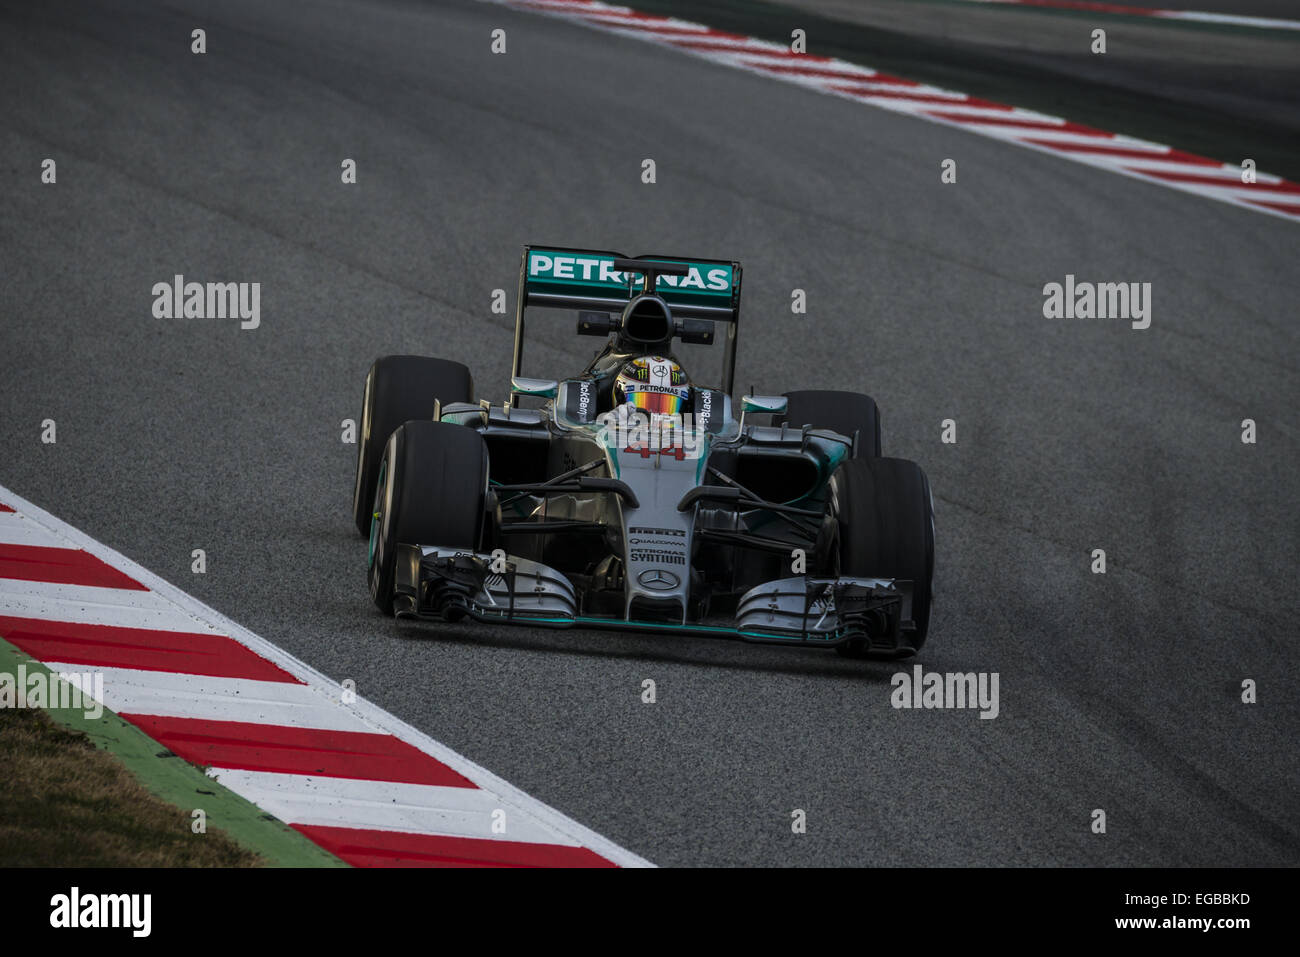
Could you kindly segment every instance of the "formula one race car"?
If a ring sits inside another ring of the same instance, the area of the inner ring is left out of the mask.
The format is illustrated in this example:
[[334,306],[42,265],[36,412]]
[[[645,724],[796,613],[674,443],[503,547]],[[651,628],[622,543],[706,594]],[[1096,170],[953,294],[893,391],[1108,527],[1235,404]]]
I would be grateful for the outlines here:
[[[465,365],[437,357],[385,356],[367,374],[353,505],[357,529],[369,539],[368,574],[371,597],[381,610],[403,617],[679,632],[803,646],[833,647],[851,657],[907,657],[923,646],[930,616],[934,539],[931,493],[925,473],[912,461],[883,457],[877,404],[867,395],[827,390],[744,396],[732,402],[742,270],[738,262],[651,256],[629,259],[611,252],[525,246],[519,285],[510,399],[499,405],[477,400]],[[578,333],[608,340],[581,374],[560,381],[522,375],[526,311],[577,311]],[[718,323],[723,325],[722,373],[712,386],[691,381],[679,357],[688,347],[713,347]]]

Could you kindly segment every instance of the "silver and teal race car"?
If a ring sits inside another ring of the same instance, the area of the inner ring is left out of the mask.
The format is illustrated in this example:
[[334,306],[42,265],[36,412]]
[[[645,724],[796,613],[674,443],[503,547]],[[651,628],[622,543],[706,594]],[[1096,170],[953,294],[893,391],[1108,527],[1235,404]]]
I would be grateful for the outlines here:
[[[510,397],[499,405],[477,400],[467,366],[441,357],[387,356],[375,361],[366,377],[354,496],[355,525],[367,541],[370,597],[381,610],[401,617],[679,632],[767,643],[834,648],[851,657],[907,657],[921,648],[929,626],[934,548],[933,509],[928,479],[917,463],[883,456],[877,404],[867,395],[830,390],[733,397],[741,282],[738,262],[527,246],[519,283]],[[526,321],[536,310],[577,312],[577,333],[607,340],[584,371],[567,379],[523,375]],[[689,377],[679,354],[689,347],[720,351],[721,370],[709,385]]]

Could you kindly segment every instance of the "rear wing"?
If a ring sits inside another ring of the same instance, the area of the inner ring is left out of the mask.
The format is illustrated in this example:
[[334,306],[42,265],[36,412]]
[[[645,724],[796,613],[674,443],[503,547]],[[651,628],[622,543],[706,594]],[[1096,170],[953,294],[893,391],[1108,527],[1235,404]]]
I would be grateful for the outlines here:
[[[630,260],[618,252],[526,245],[522,252],[512,376],[521,377],[526,310],[527,306],[622,311],[632,298],[644,291],[645,277],[626,265]],[[678,266],[674,273],[656,275],[654,292],[666,302],[675,317],[717,320],[732,324],[725,335],[724,391],[732,392],[741,286],[741,265],[737,261],[644,255],[634,259],[647,264],[662,263]]]
[[[525,246],[521,269],[521,304],[596,309],[622,309],[630,299],[644,291],[644,277],[629,269],[618,269],[619,261],[628,259],[616,252]],[[635,257],[636,261],[666,263],[686,267],[685,275],[659,275],[654,290],[677,316],[738,321],[741,271],[738,262],[647,255]]]

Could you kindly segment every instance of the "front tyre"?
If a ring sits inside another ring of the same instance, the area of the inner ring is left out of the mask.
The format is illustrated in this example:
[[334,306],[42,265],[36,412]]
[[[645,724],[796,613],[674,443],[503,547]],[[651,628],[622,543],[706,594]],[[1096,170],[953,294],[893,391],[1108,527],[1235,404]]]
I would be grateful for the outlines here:
[[[843,576],[908,580],[913,581],[912,614],[915,631],[904,631],[896,655],[905,656],[920,650],[927,636],[931,609],[934,556],[934,530],[931,491],[925,472],[913,461],[894,458],[859,458],[844,461],[830,479],[828,505],[837,525],[839,574]],[[863,641],[836,646],[840,653],[850,657],[867,657],[873,652]]]
[[460,363],[443,359],[418,356],[395,355],[378,358],[372,365],[366,377],[354,489],[353,513],[358,531],[364,536],[369,530],[372,498],[384,449],[393,431],[404,422],[415,419],[433,419],[437,405],[470,401],[473,393],[473,382],[468,368]]
[[372,600],[383,613],[392,615],[397,545],[402,544],[451,547],[471,551],[479,550],[484,522],[484,502],[488,479],[488,456],[486,444],[479,433],[462,425],[413,419],[400,426],[391,434],[379,463],[369,527],[368,580]]

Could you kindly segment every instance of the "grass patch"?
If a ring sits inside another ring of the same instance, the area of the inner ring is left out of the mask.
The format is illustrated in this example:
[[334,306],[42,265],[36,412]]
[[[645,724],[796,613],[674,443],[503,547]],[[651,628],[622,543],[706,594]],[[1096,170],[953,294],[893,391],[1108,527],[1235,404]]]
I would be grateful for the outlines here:
[[190,813],[153,796],[112,754],[99,750],[85,733],[56,725],[47,713],[36,709],[0,709],[0,860],[0,867],[251,867],[266,863],[258,854],[236,843],[222,831],[209,828],[206,834],[192,834]]
[[[155,867],[347,867],[344,862],[169,751],[108,708],[92,719],[82,708],[54,706],[44,709],[0,708],[0,867],[26,866],[111,867],[130,866]],[[49,670],[0,637],[0,673],[11,676]],[[192,811],[201,808],[206,816],[206,834],[192,832]]]

